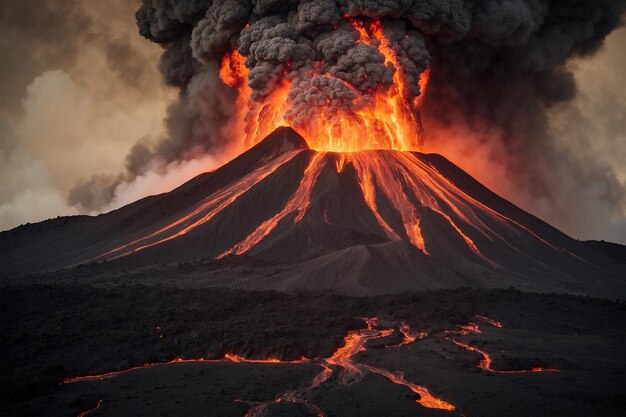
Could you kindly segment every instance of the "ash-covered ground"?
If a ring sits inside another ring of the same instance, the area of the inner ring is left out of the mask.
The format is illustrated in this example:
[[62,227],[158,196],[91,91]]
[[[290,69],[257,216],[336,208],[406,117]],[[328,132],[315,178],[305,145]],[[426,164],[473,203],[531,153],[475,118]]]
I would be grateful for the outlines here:
[[[1,288],[2,384],[2,416],[309,416],[321,412],[326,416],[429,416],[464,415],[469,417],[502,416],[623,416],[626,412],[626,306],[625,302],[552,294],[529,294],[512,289],[494,290],[456,289],[370,297],[352,297],[332,294],[263,292],[214,288],[193,288],[129,283],[118,285],[94,281],[89,286],[52,278],[46,284],[40,274],[37,279],[5,280]],[[348,359],[364,373],[344,382],[342,366],[330,359],[348,342],[347,336],[368,333],[363,317],[378,317],[375,328],[394,331],[367,341]],[[455,406],[455,411],[424,407],[417,392],[369,369],[384,369],[428,390],[431,395]],[[179,363],[138,369],[106,378],[63,383],[66,378],[125,370],[142,364],[167,362],[177,358],[216,361]],[[236,362],[221,359],[226,353],[249,359],[274,358],[295,363]],[[333,373],[317,387],[305,389],[326,364]],[[454,340],[490,355],[489,370],[480,367],[485,361],[481,353],[461,347]],[[545,372],[500,373],[507,370],[529,371],[535,368],[550,369]],[[414,337],[412,342],[400,329],[402,322]],[[472,322],[479,330],[463,331]],[[283,394],[292,390],[298,394],[290,397]]]

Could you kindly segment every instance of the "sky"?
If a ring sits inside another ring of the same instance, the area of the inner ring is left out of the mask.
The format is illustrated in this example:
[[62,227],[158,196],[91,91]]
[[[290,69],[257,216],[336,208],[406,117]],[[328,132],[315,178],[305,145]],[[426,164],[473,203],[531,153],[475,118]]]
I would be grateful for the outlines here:
[[[166,86],[158,69],[161,47],[138,36],[134,16],[140,1],[114,0],[103,2],[64,0],[62,9],[51,0],[0,0],[0,98],[0,230],[6,230],[26,222],[34,222],[61,215],[96,213],[71,204],[71,191],[95,175],[112,181],[123,172],[129,150],[138,143],[155,141],[167,134],[163,123],[169,104],[177,100],[177,89]],[[589,160],[612,172],[622,185],[612,200],[625,202],[626,173],[626,29],[622,28],[610,34],[604,47],[591,58],[572,60],[568,65],[578,83],[578,94],[574,100],[550,109],[549,118],[554,147],[578,158],[582,167]],[[560,184],[559,194],[575,195],[556,205],[526,198],[502,179],[496,178],[478,154],[471,161],[458,159],[452,154],[447,156],[496,192],[576,238],[583,239],[601,239],[626,243],[626,204],[604,205],[599,197],[609,192],[591,181],[582,191],[578,183]],[[113,203],[100,210],[105,211],[122,206],[144,196],[170,190],[203,171],[215,168],[218,160],[206,157],[149,171],[117,190]]]

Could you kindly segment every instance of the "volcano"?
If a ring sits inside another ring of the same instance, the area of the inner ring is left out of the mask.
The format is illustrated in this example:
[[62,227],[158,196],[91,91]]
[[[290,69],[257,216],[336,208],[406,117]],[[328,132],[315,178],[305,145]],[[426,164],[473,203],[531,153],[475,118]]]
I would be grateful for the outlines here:
[[[246,288],[328,290],[363,295],[411,290],[469,286],[487,288],[514,286],[521,289],[623,297],[626,293],[625,267],[593,250],[494,194],[441,155],[389,150],[369,150],[357,152],[320,152],[310,149],[305,139],[288,127],[279,128],[242,155],[213,172],[202,174],[169,193],[149,197],[103,215],[62,217],[35,224],[24,225],[0,234],[1,271],[27,273],[56,270],[92,263],[128,268],[212,258],[218,263],[254,259],[263,261],[246,280]],[[235,276],[227,285],[242,285]]]

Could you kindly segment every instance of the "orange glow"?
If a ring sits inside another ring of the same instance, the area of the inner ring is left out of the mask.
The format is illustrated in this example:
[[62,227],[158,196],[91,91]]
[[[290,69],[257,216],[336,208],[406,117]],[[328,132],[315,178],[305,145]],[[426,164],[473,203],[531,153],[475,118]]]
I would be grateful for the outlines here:
[[470,333],[482,333],[482,332],[477,324],[472,322],[468,322],[467,324],[462,325],[458,325],[459,330],[459,334],[466,335]]
[[[91,375],[68,378],[64,379],[64,384],[86,381],[102,380],[138,370],[181,363],[214,363],[227,362],[238,363],[289,364],[312,363],[321,366],[322,370],[316,375],[302,388],[284,392],[271,401],[256,403],[244,416],[249,417],[258,417],[266,414],[267,409],[273,404],[288,402],[301,404],[313,414],[319,417],[324,417],[324,411],[307,400],[306,395],[314,389],[327,382],[335,371],[337,366],[341,369],[336,380],[339,385],[347,385],[361,381],[365,373],[369,372],[382,375],[395,384],[402,385],[419,395],[415,401],[425,407],[449,411],[456,410],[452,404],[434,396],[427,388],[407,380],[401,371],[391,371],[366,364],[359,363],[354,360],[354,355],[366,350],[365,346],[368,341],[387,337],[394,333],[394,328],[379,329],[377,317],[361,318],[367,324],[367,328],[348,332],[344,339],[344,345],[336,350],[329,358],[311,360],[304,357],[298,360],[284,361],[276,358],[260,359],[248,359],[232,353],[226,353],[222,359],[186,359],[178,358],[168,362],[156,363],[148,363],[123,370]],[[406,323],[402,323],[399,328],[405,339],[413,341],[418,337],[426,337],[426,334],[413,332]],[[101,400],[96,407],[80,415],[85,416],[100,407]],[[246,402],[237,397],[234,402]]]
[[209,221],[239,197],[272,173],[283,164],[295,156],[299,151],[285,152],[269,164],[260,167],[244,177],[225,188],[209,196],[200,202],[195,209],[173,222],[143,237],[108,251],[90,260],[95,261],[103,258],[116,259],[171,240],[186,234],[190,231]]
[[[358,353],[366,350],[365,345],[367,341],[387,337],[393,333],[393,329],[376,329],[377,325],[377,318],[364,318],[368,329],[352,331],[344,338],[344,346],[338,349],[327,361],[330,365],[338,365],[342,367],[344,371],[342,375],[340,375],[339,382],[345,384],[361,379],[364,371],[367,371],[381,375],[385,377],[395,384],[405,386],[418,395],[416,402],[425,407],[450,411],[455,410],[455,406],[431,394],[427,388],[406,380],[402,372],[396,371],[391,371],[365,364],[354,362],[353,357]],[[407,326],[403,324],[405,330],[408,334]]]
[[[322,151],[349,152],[372,149],[419,150],[422,144],[423,136],[417,110],[420,99],[409,100],[402,94],[407,89],[400,65],[395,54],[383,32],[380,22],[374,21],[368,27],[361,21],[354,19],[348,19],[359,35],[358,41],[374,47],[385,57],[385,65],[394,67],[393,85],[385,91],[366,91],[373,99],[353,110],[343,109],[342,106],[330,108],[330,102],[316,104],[316,115],[314,120],[304,121],[298,120],[290,113],[291,107],[289,92],[292,86],[292,80],[288,77],[290,64],[286,64],[284,75],[267,96],[253,100],[251,90],[245,82],[249,71],[244,64],[244,58],[236,50],[225,54],[220,67],[220,78],[226,84],[239,90],[238,115],[243,115],[244,122],[240,131],[245,132],[242,140],[245,149],[258,142],[278,127],[289,125],[306,138],[312,149]],[[425,91],[428,80],[427,70],[419,80],[421,91]],[[355,92],[359,98],[364,92],[357,91],[351,84],[345,83],[345,87]],[[310,76],[330,74],[316,73],[319,64],[310,70]]]
[[420,95],[414,99],[414,106],[417,108],[421,106],[423,102],[428,85],[430,77],[430,67],[428,67],[420,76],[419,84],[420,88]]
[[399,346],[411,343],[418,339],[422,339],[428,336],[427,332],[422,332],[416,331],[410,328],[410,327],[407,323],[403,322],[399,328],[399,331],[404,335],[403,341],[399,345]]
[[416,205],[412,203],[397,176],[392,175],[393,171],[388,169],[389,161],[380,153],[365,154],[361,153],[354,153],[347,156],[354,165],[357,171],[365,200],[381,226],[392,240],[398,240],[398,236],[383,218],[376,205],[375,188],[371,177],[375,177],[378,187],[393,205],[400,215],[407,238],[413,245],[428,254],[420,225],[420,217]]
[[223,362],[246,363],[264,363],[273,364],[277,363],[288,364],[298,364],[310,361],[304,357],[298,360],[286,361],[274,358],[262,359],[247,359],[235,354],[227,353],[220,359],[206,359],[204,358],[190,359],[177,358],[166,362],[151,362],[118,371],[112,371],[99,374],[86,375],[82,376],[67,378],[63,379],[64,384],[86,381],[109,379],[117,376],[142,369],[146,369],[151,368],[174,364],[191,363],[214,363]]
[[224,359],[228,360],[232,362],[241,363],[302,363],[307,361],[307,359],[303,358],[299,360],[287,361],[283,361],[279,359],[275,358],[261,359],[249,359],[242,357],[238,355],[228,353],[224,355]]
[[419,396],[416,402],[427,408],[439,409],[444,410],[451,411],[455,410],[455,406],[450,403],[443,400],[432,395],[427,388],[406,380],[403,373],[398,371],[394,372],[368,365],[364,365],[362,366],[371,372],[384,376],[395,384],[404,386],[408,388]]
[[480,315],[475,315],[475,317],[479,318],[487,322],[491,325],[495,327],[502,328],[503,326],[501,322],[492,319],[488,317]]
[[103,402],[102,400],[98,400],[96,406],[79,414],[78,417],[84,417],[94,412],[100,408]]
[[99,380],[107,379],[138,370],[173,364],[184,363],[207,362],[216,362],[213,360],[207,360],[202,358],[196,359],[187,359],[177,358],[167,362],[160,362],[146,363],[142,365],[131,367],[125,370],[106,372],[105,373],[66,378],[63,381],[64,384],[86,381]]
[[234,51],[226,53],[223,57],[219,72],[220,79],[227,85],[231,87],[238,87],[243,86],[247,79],[246,80],[247,71],[244,65],[245,59],[238,51],[234,50]]
[[308,209],[310,202],[310,197],[314,184],[324,165],[320,163],[320,159],[325,155],[321,153],[315,153],[304,173],[304,175],[298,188],[286,205],[282,210],[271,218],[262,223],[257,229],[242,241],[237,244],[217,257],[218,259],[231,254],[239,255],[247,251],[258,243],[273,230],[278,224],[282,220],[288,215],[292,213],[298,213],[293,220],[293,224],[299,223]]
[[532,367],[531,369],[513,370],[497,370],[492,368],[492,360],[488,353],[468,344],[460,342],[454,339],[451,339],[452,342],[466,350],[474,352],[479,353],[482,357],[478,365],[478,367],[484,370],[494,373],[510,374],[517,373],[526,373],[549,372],[559,372],[559,370],[554,368]]
[[[480,354],[482,358],[477,366],[482,369],[494,373],[510,374],[515,373],[542,372],[559,372],[559,370],[553,368],[533,367],[529,369],[515,370],[497,370],[492,368],[492,359],[488,353],[474,346],[459,341],[455,339],[448,339],[458,346],[466,350]],[[471,333],[479,334],[483,332],[476,323],[470,322],[463,325],[458,325],[456,330],[448,330],[444,333],[454,333],[460,336],[465,336]],[[485,316],[476,315],[474,316],[486,321],[491,325],[498,328],[502,328],[504,326],[499,322],[491,319]]]

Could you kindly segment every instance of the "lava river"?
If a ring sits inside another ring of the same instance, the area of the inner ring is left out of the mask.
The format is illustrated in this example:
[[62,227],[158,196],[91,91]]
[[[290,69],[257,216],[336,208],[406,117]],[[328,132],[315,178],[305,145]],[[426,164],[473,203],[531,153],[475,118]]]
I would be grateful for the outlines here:
[[[310,363],[318,365],[322,370],[303,386],[280,394],[272,400],[264,402],[252,402],[239,399],[234,401],[250,404],[251,408],[246,412],[245,417],[260,417],[268,414],[272,406],[286,402],[301,405],[312,414],[321,417],[325,416],[324,410],[312,402],[311,397],[314,390],[324,384],[330,384],[338,387],[356,384],[363,380],[368,373],[382,376],[394,384],[406,387],[415,394],[415,401],[423,407],[442,410],[463,416],[451,402],[436,396],[426,387],[408,380],[400,370],[391,370],[356,361],[355,357],[358,353],[366,351],[368,341],[389,337],[397,331],[403,336],[400,343],[385,345],[384,348],[394,348],[412,343],[430,336],[426,333],[416,331],[403,321],[398,327],[381,327],[376,317],[361,319],[366,323],[366,328],[348,332],[341,347],[336,350],[330,357],[313,359],[303,358],[291,361],[286,361],[275,358],[263,359],[248,359],[232,354],[226,354],[222,359],[178,359],[161,363],[149,363],[124,370],[69,378],[64,379],[64,384],[105,379],[141,369],[184,363],[208,363],[227,362],[238,363],[295,364]],[[501,370],[492,368],[492,359],[488,353],[467,343],[457,340],[460,337],[482,333],[479,324],[472,322],[458,326],[452,330],[445,330],[439,335],[443,340],[447,340],[468,351],[480,354],[482,358],[476,367],[488,372],[506,374],[537,372],[557,372],[559,369],[537,367],[515,370]],[[484,316],[476,315],[477,318],[497,328],[503,328],[502,323]],[[81,417],[98,411],[103,403],[101,399],[95,407],[80,414]]]
[[[559,372],[559,369],[553,368],[548,368],[536,366],[528,369],[506,370],[494,369],[492,366],[492,359],[490,355],[477,347],[450,337],[449,340],[458,346],[468,351],[477,353],[483,357],[478,364],[478,367],[486,371],[494,373],[509,374],[535,372]],[[483,333],[479,326],[479,325],[473,322],[469,322],[466,324],[457,326],[457,330],[445,331],[449,334],[455,334],[458,336],[466,336],[472,334],[478,334]],[[481,315],[476,315],[476,317],[487,322],[493,327],[502,328],[503,326],[500,322]]]
[[[254,404],[246,414],[245,417],[259,417],[265,415],[273,404],[288,402],[300,404],[314,414],[321,417],[325,415],[322,409],[306,398],[314,389],[325,383],[331,383],[331,377],[335,376],[332,383],[342,386],[352,385],[361,381],[367,373],[374,373],[385,377],[392,383],[406,387],[416,394],[416,402],[424,407],[450,411],[455,411],[455,406],[448,402],[435,396],[424,386],[408,381],[400,371],[394,371],[360,363],[354,360],[355,355],[366,350],[366,345],[368,341],[389,336],[395,332],[395,328],[378,328],[376,317],[363,319],[368,326],[364,329],[351,331],[345,336],[343,345],[334,354],[327,358],[311,359],[304,358],[294,361],[284,361],[277,359],[258,360],[252,359],[247,359],[231,354],[227,354],[221,359],[176,359],[169,362],[159,363],[149,363],[124,370],[69,378],[64,379],[65,384],[110,378],[136,370],[175,364],[196,362],[201,363],[222,362],[265,363],[269,364],[282,363],[315,363],[321,367],[321,371],[302,388],[285,392],[281,394],[271,401]],[[411,330],[405,322],[398,329],[403,336],[402,341],[393,347],[410,343],[419,338],[424,337],[426,333],[417,333]],[[99,409],[103,401],[99,401],[97,407],[81,414],[90,413]]]

